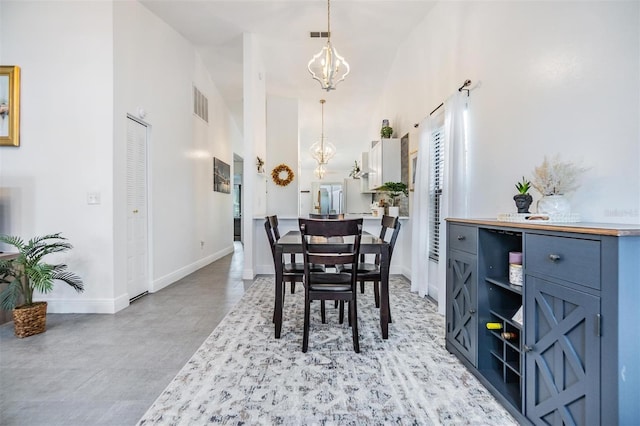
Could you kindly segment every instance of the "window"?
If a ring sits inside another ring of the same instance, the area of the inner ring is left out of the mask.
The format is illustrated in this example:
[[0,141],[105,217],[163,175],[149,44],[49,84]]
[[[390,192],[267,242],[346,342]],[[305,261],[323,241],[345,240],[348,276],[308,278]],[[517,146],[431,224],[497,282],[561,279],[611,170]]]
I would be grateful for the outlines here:
[[443,125],[432,131],[430,147],[430,177],[429,200],[429,259],[439,262],[440,237],[440,222],[441,200],[443,189],[444,155],[443,149],[444,129]]

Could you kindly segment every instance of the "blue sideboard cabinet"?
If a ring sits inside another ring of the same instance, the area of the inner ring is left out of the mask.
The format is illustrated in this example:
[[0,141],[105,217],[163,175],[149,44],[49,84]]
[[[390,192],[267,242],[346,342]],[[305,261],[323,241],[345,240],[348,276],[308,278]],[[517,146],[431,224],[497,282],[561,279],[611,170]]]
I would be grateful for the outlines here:
[[[510,223],[479,219],[447,219],[446,347],[473,373],[520,422],[545,425],[637,425],[640,420],[640,334],[637,330],[640,323],[640,225],[580,223],[574,224]],[[523,252],[523,286],[509,283],[509,252]],[[513,319],[521,308],[522,320]],[[488,330],[487,323],[493,323],[496,328]]]

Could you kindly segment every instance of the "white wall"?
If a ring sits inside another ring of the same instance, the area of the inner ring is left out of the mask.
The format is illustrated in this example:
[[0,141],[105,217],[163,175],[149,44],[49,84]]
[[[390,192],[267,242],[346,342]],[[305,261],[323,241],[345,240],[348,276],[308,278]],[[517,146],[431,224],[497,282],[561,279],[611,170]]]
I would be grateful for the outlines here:
[[[476,217],[495,217],[499,213],[515,211],[513,200],[514,184],[523,176],[531,178],[534,167],[540,164],[545,156],[560,154],[563,159],[578,162],[591,169],[583,176],[581,189],[570,195],[573,210],[580,213],[584,221],[603,222],[640,223],[640,134],[638,120],[640,112],[640,2],[440,2],[398,50],[387,83],[381,92],[378,110],[371,117],[389,117],[401,135],[408,131],[461,85],[468,78],[474,82],[470,98],[470,215]],[[379,120],[372,118],[371,135],[379,130]],[[541,196],[534,192],[534,201]]]
[[[194,49],[178,34],[136,2],[1,1],[0,6],[0,36],[2,43],[0,62],[22,67],[21,116],[21,147],[0,149],[0,187],[4,197],[8,192],[11,211],[10,233],[26,237],[61,231],[76,248],[61,259],[84,279],[86,291],[80,295],[62,283],[47,297],[50,312],[114,312],[128,305],[125,259],[125,126],[127,113],[137,115],[137,107],[148,110],[146,121],[151,125],[150,152],[150,175],[151,259],[150,290],[156,290],[233,250],[232,194],[213,193],[212,188],[212,157],[217,156],[232,165],[231,147],[241,135]],[[209,97],[210,121],[208,127],[191,113],[191,94],[193,82]],[[87,192],[100,192],[100,205],[87,205]]]
[[[149,180],[151,248],[151,290],[156,291],[209,263],[233,251],[232,195],[213,191],[213,156],[232,166],[234,157],[231,148],[241,135],[194,47],[174,30],[137,2],[114,2],[116,93],[114,126],[116,130],[114,142],[116,157],[115,179],[116,183],[115,232],[118,247],[122,247],[126,233],[125,151],[126,147],[125,126],[127,113],[136,116],[139,106],[147,111],[144,121],[151,125]],[[209,122],[205,122],[193,114],[192,89],[193,84],[208,98]],[[118,251],[116,271],[121,271],[115,285],[119,291],[126,292],[123,253]]]
[[[35,296],[49,302],[49,311],[103,312],[113,310],[114,295],[112,197],[113,133],[113,47],[112,5],[108,2],[1,1],[0,37],[2,41],[1,63],[21,66],[22,73],[21,96],[21,147],[0,147],[0,187],[8,193],[11,212],[8,232],[26,238],[60,231],[76,247],[70,252],[49,260],[61,260],[84,279],[86,291],[80,295],[63,283],[55,286],[54,291],[45,297]],[[101,194],[101,205],[87,205],[87,191]]]
[[[581,189],[570,196],[574,210],[588,221],[640,223],[640,182],[639,103],[640,2],[440,2],[398,51],[391,74],[381,95],[380,112],[371,116],[392,116],[402,135],[423,118],[468,78],[477,86],[471,93],[470,203],[472,216],[495,217],[497,213],[513,211],[514,184],[523,175],[530,177],[534,167],[541,163],[545,155],[560,154],[563,159],[579,162],[591,169],[583,177]],[[379,127],[378,120],[372,120],[372,132]]]
[[266,176],[256,174],[255,161],[257,156],[266,160],[266,87],[265,82],[266,76],[262,59],[262,54],[260,40],[255,34],[245,33],[243,37],[243,120],[244,152],[245,156],[244,167],[245,213],[242,222],[242,229],[244,248],[244,260],[243,279],[253,279],[255,275],[255,264],[256,250],[262,250],[254,245],[255,236],[253,221],[254,216],[262,217],[266,216]]
[[[267,147],[265,170],[267,178],[267,185],[266,214],[272,215],[296,217],[298,213],[298,189],[300,182],[300,175],[298,171],[298,100],[272,96],[268,96],[266,112],[267,116],[266,141]],[[290,167],[295,176],[291,184],[284,187],[276,185],[271,178],[271,171],[280,164],[284,164]]]

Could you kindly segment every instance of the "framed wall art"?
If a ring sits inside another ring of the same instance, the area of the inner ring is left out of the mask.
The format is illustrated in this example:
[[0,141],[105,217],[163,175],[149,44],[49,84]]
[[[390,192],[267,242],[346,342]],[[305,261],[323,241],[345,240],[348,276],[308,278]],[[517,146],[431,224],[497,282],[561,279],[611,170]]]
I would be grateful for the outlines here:
[[17,66],[0,66],[0,146],[19,146],[20,142],[19,138],[20,112],[20,68]]
[[230,193],[231,186],[230,175],[230,165],[217,158],[214,157],[214,163],[213,190],[217,192]]
[[415,190],[416,170],[418,156],[418,152],[417,150],[412,152],[409,155],[409,188],[410,192]]

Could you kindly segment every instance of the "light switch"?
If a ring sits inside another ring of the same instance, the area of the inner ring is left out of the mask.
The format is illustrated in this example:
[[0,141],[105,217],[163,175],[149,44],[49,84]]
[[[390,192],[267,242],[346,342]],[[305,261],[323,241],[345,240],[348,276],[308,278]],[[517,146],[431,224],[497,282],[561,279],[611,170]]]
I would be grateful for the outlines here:
[[100,204],[100,193],[98,192],[91,192],[87,193],[87,204],[92,205],[96,205]]

